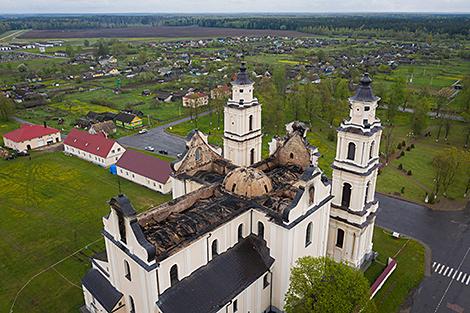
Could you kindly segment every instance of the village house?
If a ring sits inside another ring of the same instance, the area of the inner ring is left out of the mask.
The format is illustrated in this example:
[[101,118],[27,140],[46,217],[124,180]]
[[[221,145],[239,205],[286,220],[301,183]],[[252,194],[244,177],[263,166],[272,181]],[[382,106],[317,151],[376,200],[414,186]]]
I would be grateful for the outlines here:
[[231,92],[231,90],[229,86],[225,85],[220,85],[215,88],[211,90],[211,99],[222,99],[227,98],[230,96]]
[[103,133],[107,136],[116,133],[117,129],[115,124],[111,121],[103,121],[105,122],[101,122],[93,124],[92,124],[88,130],[89,134],[98,134]]
[[61,140],[61,136],[60,131],[54,128],[47,126],[44,122],[44,125],[23,124],[20,128],[10,132],[3,135],[4,145],[9,148],[19,151],[24,151],[38,148],[60,142]]
[[208,95],[202,92],[190,92],[185,95],[182,99],[183,105],[183,107],[189,107],[193,108],[208,105],[209,98]]
[[123,147],[115,141],[107,138],[102,134],[97,134],[95,135],[73,128],[64,141],[64,153],[66,154],[75,156],[103,167],[108,167],[116,163],[125,151],[125,148]]
[[139,128],[143,126],[143,122],[142,118],[141,118],[135,114],[131,114],[123,112],[119,112],[115,117],[114,120],[115,124],[119,127],[122,127],[128,129],[134,129]]
[[132,150],[127,150],[122,156],[116,164],[116,174],[119,176],[136,183],[163,194],[170,193],[172,188],[171,178],[170,175],[172,171],[169,163],[152,156]]

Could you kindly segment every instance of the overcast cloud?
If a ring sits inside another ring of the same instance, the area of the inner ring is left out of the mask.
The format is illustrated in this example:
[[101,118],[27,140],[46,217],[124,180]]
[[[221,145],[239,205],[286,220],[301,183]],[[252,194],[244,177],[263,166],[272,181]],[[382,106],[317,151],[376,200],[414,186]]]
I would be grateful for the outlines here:
[[180,13],[192,13],[196,12],[203,13],[226,12],[230,13],[243,12],[310,12],[314,13],[331,12],[441,12],[464,13],[470,12],[470,0],[346,0],[132,0],[9,0],[0,0],[0,14],[11,13],[165,13],[169,12]]

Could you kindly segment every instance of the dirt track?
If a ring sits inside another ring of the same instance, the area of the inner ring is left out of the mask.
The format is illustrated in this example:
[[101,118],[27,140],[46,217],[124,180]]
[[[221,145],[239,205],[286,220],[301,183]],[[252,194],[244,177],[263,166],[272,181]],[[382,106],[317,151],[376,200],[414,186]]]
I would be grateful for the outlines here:
[[246,29],[224,28],[197,27],[195,26],[161,26],[159,27],[142,27],[120,28],[81,29],[71,30],[33,30],[23,33],[19,38],[29,39],[52,38],[99,38],[103,37],[108,38],[137,38],[160,37],[174,38],[195,37],[214,37],[263,36],[276,36],[299,37],[310,36],[304,33],[294,31],[276,30]]

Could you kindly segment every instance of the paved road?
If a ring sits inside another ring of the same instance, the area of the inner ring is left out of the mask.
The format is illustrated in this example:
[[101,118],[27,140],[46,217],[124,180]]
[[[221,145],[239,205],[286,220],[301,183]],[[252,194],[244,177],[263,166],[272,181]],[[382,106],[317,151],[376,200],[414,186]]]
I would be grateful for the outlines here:
[[431,274],[425,278],[414,295],[411,313],[431,313],[470,312],[470,204],[465,210],[456,212],[436,212],[422,206],[377,194],[380,204],[377,220],[378,225],[416,238],[427,244],[432,249]]
[[[182,119],[151,129],[145,134],[139,134],[123,137],[117,140],[119,143],[126,147],[130,147],[139,149],[143,149],[147,146],[151,146],[154,147],[156,152],[160,150],[166,150],[170,156],[174,156],[185,151],[186,143],[184,139],[178,136],[172,135],[166,132],[165,129],[183,122],[190,121],[190,116]],[[209,115],[210,111],[205,111],[207,112],[200,113],[199,116]]]

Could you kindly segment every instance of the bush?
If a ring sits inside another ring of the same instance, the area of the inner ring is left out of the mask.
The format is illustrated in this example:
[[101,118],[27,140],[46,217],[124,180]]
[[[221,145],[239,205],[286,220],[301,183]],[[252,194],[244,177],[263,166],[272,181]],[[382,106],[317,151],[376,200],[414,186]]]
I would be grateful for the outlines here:
[[415,147],[414,143],[413,145],[412,143],[410,147],[412,148],[410,149],[412,149],[416,148]]
[[400,193],[403,194],[405,193],[405,187],[401,187]]
[[399,151],[402,147],[401,143],[398,143],[397,148]]
[[407,174],[408,176],[412,176],[412,171],[410,170],[408,170]]
[[411,147],[409,145],[406,149],[406,151],[410,151],[411,149]]
[[401,151],[400,156],[401,157],[405,156],[405,152],[403,151]]
[[334,131],[330,131],[327,136],[327,139],[332,142],[335,140],[335,133]]
[[401,163],[398,165],[398,169],[401,170],[403,169],[403,165]]
[[403,139],[402,144],[402,146],[405,147],[406,145],[406,143]]

